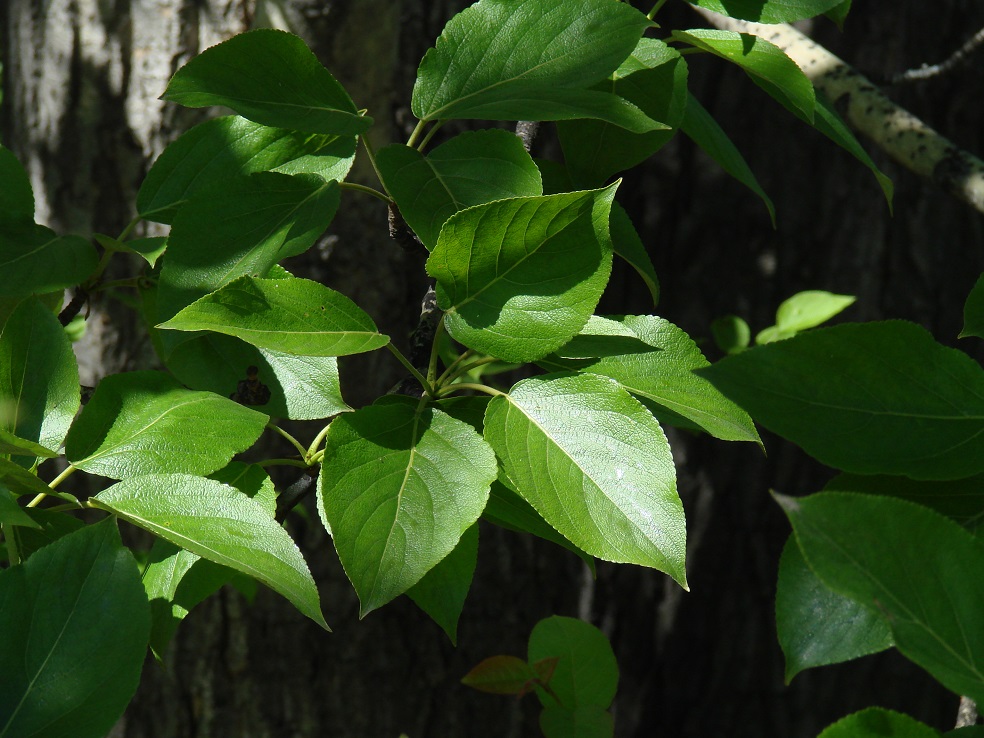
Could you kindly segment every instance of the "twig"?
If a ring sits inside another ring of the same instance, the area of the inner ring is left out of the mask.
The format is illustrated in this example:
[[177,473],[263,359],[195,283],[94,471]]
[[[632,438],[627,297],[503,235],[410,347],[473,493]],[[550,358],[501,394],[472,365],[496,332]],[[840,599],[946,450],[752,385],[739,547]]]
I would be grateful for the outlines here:
[[984,28],[982,28],[944,61],[934,65],[923,64],[920,68],[911,69],[891,75],[885,80],[887,84],[892,85],[927,79],[947,73],[952,71],[965,61],[979,47],[984,44]]
[[289,512],[301,502],[314,488],[314,477],[305,470],[298,479],[284,490],[277,498],[275,517],[277,521],[282,523]]
[[978,719],[978,713],[975,701],[966,696],[961,696],[956,721],[955,728],[977,725]]
[[78,315],[88,298],[88,292],[81,287],[75,289],[73,297],[69,304],[62,309],[58,316],[58,320],[62,326],[66,326]]
[[[410,351],[409,362],[420,375],[428,373],[431,351],[437,332],[437,328],[443,313],[437,305],[436,296],[433,285],[427,289],[421,304],[421,313],[417,325],[410,336]],[[390,394],[402,394],[414,397],[421,397],[425,389],[415,375],[404,379],[391,390]]]
[[390,236],[406,253],[419,254],[424,247],[422,243],[416,235],[410,228],[404,219],[396,204],[391,202],[388,206],[388,227]]
[[515,130],[516,135],[520,138],[527,152],[531,151],[533,142],[539,130],[540,121],[518,121]]

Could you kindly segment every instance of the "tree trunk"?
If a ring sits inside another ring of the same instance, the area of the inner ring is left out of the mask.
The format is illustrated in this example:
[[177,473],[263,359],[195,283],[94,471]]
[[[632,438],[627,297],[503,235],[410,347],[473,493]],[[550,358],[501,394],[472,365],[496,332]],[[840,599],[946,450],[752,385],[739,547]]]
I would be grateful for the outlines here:
[[[690,535],[689,595],[656,572],[601,563],[593,580],[577,559],[540,542],[483,526],[479,570],[461,621],[458,649],[404,597],[359,623],[357,602],[315,514],[289,522],[312,567],[333,634],[324,634],[279,597],[263,589],[252,604],[226,590],[199,606],[182,626],[163,666],[148,660],[137,696],[112,735],[122,737],[394,736],[537,736],[537,705],[478,694],[457,684],[471,665],[496,652],[523,655],[529,629],[548,614],[581,615],[600,625],[612,638],[623,671],[615,710],[618,736],[782,736],[812,738],[829,722],[871,703],[902,709],[943,728],[955,718],[958,701],[894,653],[801,674],[785,688],[772,608],[778,553],[790,529],[767,491],[801,494],[817,491],[830,474],[796,450],[766,435],[767,458],[754,448],[671,432]],[[981,218],[923,182],[876,157],[897,184],[893,218],[867,170],[783,112],[737,72],[709,59],[690,57],[692,90],[737,142],[778,209],[776,231],[760,203],[714,167],[682,137],[626,178],[619,191],[655,260],[664,293],[657,311],[699,339],[714,359],[708,326],[716,316],[739,313],[756,329],[770,325],[778,302],[805,288],[858,295],[848,319],[906,318],[922,323],[946,343],[956,343],[964,297],[983,268]],[[448,17],[467,0],[352,0],[256,3],[252,0],[167,0],[128,2],[6,0],[0,7],[4,77],[0,135],[32,174],[40,220],[61,231],[119,233],[131,217],[136,188],[154,155],[203,114],[157,101],[173,71],[198,51],[257,22],[277,22],[297,31],[377,122],[372,134],[378,144],[407,138],[409,94],[417,63]],[[359,302],[398,343],[413,329],[426,284],[419,263],[388,240],[385,213],[377,203],[345,194],[339,217],[317,247],[288,268],[334,285]],[[863,71],[887,73],[940,60],[984,22],[984,8],[965,0],[856,7],[842,37],[828,22],[816,22],[812,35]],[[891,92],[905,106],[970,151],[984,152],[980,90],[983,73],[980,65]],[[114,303],[96,303],[83,353],[84,384],[146,360],[136,321]],[[365,404],[400,380],[401,370],[383,351],[342,364],[343,389],[350,404]],[[609,312],[650,312],[644,286],[628,270],[618,269],[602,307]],[[682,3],[660,19],[666,28],[702,25]],[[550,128],[543,129],[537,151],[551,151]],[[355,177],[372,181],[364,162]]]

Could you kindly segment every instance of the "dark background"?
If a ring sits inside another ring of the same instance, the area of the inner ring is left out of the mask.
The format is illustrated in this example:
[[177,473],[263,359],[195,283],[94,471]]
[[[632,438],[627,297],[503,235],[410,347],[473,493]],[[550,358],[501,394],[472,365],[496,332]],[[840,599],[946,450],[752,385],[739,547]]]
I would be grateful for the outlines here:
[[[309,736],[514,737],[536,735],[537,704],[473,693],[457,682],[472,665],[495,652],[524,655],[527,635],[538,619],[554,613],[587,618],[610,635],[622,669],[615,709],[618,736],[813,738],[824,726],[852,711],[874,704],[903,710],[940,728],[952,728],[958,701],[894,652],[804,673],[785,687],[773,611],[776,566],[789,526],[767,493],[805,494],[818,490],[831,474],[794,448],[764,434],[767,456],[748,444],[730,444],[669,430],[688,519],[690,594],[684,593],[659,572],[601,563],[593,580],[578,559],[543,542],[484,526],[476,581],[461,619],[458,649],[405,597],[359,621],[355,597],[316,518],[292,518],[291,527],[313,568],[333,634],[326,635],[273,593],[261,591],[253,604],[227,590],[198,607],[182,627],[164,666],[148,661],[139,693],[113,734],[124,738]],[[779,224],[774,231],[762,204],[680,136],[643,166],[627,173],[619,192],[652,255],[663,287],[658,313],[684,328],[716,359],[708,325],[724,313],[740,314],[757,330],[771,324],[779,302],[803,289],[823,289],[859,297],[843,319],[907,318],[925,326],[943,342],[955,346],[965,296],[984,267],[981,216],[867,148],[896,184],[893,217],[869,171],[783,111],[738,72],[712,59],[689,57],[691,89],[730,134],[775,202]],[[242,0],[8,0],[0,5],[0,46],[4,67],[0,136],[32,173],[41,220],[64,232],[118,234],[131,217],[135,192],[147,167],[164,145],[204,115],[156,101],[173,70],[199,51],[278,11],[376,120],[375,144],[405,139],[412,124],[407,105],[417,63],[452,13],[468,3],[450,0],[285,0],[279,4]],[[327,237],[291,269],[326,281],[355,299],[399,342],[415,325],[425,284],[418,263],[388,240],[384,212],[377,202],[348,193]],[[863,72],[878,77],[945,58],[984,24],[984,5],[968,0],[856,2],[843,34],[823,19],[803,29]],[[979,53],[950,75],[890,89],[892,98],[970,152],[982,153],[984,55]],[[84,383],[152,360],[137,318],[117,302],[95,302],[81,357]],[[401,379],[400,368],[385,351],[343,365],[343,391],[351,404],[367,403]],[[645,288],[634,273],[616,270],[603,306],[613,312],[651,312]],[[666,29],[705,25],[684,3],[673,0],[658,17]],[[553,152],[552,127],[544,126],[533,153]],[[364,160],[355,176],[372,181]]]

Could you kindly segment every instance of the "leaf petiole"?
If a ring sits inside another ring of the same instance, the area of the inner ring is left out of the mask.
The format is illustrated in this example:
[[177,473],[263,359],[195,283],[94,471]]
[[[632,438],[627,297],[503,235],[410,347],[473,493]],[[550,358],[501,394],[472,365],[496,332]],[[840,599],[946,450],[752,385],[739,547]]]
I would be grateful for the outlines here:
[[[59,474],[50,482],[48,486],[54,489],[65,479],[76,471],[78,469],[71,464]],[[29,506],[34,506],[41,500],[37,500],[37,502],[33,501]],[[39,497],[43,498],[44,494],[42,493]]]
[[361,192],[372,196],[388,204],[392,204],[393,200],[389,196],[382,192],[371,187],[351,182],[341,182],[339,185],[340,189],[346,189]]
[[387,343],[386,346],[390,351],[422,386],[426,394],[434,397],[436,393],[434,388],[425,376],[416,368],[412,364],[392,343]]
[[280,435],[293,445],[295,449],[297,449],[302,459],[307,458],[307,449],[292,435],[273,423],[268,423],[266,427],[271,430]]
[[488,394],[494,397],[508,394],[483,384],[477,383],[457,383],[447,386],[439,393],[438,397],[444,397],[460,390],[472,390]]

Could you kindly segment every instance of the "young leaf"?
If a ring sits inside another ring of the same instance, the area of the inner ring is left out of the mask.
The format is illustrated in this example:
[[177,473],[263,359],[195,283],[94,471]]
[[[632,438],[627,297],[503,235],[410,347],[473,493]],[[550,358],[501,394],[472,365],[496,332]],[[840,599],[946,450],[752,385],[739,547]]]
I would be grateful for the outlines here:
[[148,371],[111,375],[102,380],[66,438],[66,457],[78,468],[118,480],[144,474],[174,473],[207,474],[225,466],[233,455],[249,448],[262,433],[268,420],[267,416],[212,393],[187,390],[163,372]]
[[157,261],[166,249],[167,241],[166,237],[148,237],[125,242],[123,245],[128,250],[137,254],[146,261],[150,267],[154,267]]
[[727,354],[739,353],[748,348],[751,338],[750,329],[746,321],[736,315],[727,315],[714,320],[711,325],[711,330],[715,343],[721,351]]
[[344,569],[360,598],[362,617],[411,588],[452,551],[465,531],[477,520],[488,498],[489,487],[496,475],[495,459],[491,449],[471,426],[436,409],[422,407],[415,401],[391,401],[367,407],[334,419],[326,438],[326,453],[318,484],[319,505]]
[[16,157],[10,150],[0,145],[0,225],[15,223],[33,223],[35,214],[35,203],[30,180],[25,170]]
[[595,308],[610,275],[612,249],[608,225],[616,184],[602,190],[497,201],[459,212],[444,224],[437,246],[426,263],[428,273],[437,280],[437,302],[445,312],[445,325],[450,335],[464,345],[506,361],[521,362],[533,361],[560,347],[582,327]]
[[776,314],[776,325],[780,330],[794,333],[818,326],[835,316],[854,303],[857,298],[847,295],[839,295],[824,291],[811,290],[798,293],[781,303]]
[[622,63],[609,80],[599,83],[595,89],[607,91],[624,98],[638,107],[651,118],[666,124],[668,130],[657,130],[644,133],[633,133],[611,123],[588,119],[558,122],[557,126],[565,161],[575,183],[581,188],[597,187],[604,184],[612,175],[635,166],[656,152],[671,139],[682,122],[687,101],[687,66],[682,56],[659,39],[642,38],[629,57]]
[[0,524],[7,526],[21,526],[39,529],[41,526],[17,503],[16,498],[12,493],[2,486],[0,486]]
[[18,452],[2,451],[19,455],[49,456],[60,447],[80,405],[80,393],[78,367],[70,342],[56,316],[39,299],[31,298],[20,303],[0,328],[0,412],[0,428],[13,435],[6,437],[6,444],[24,445],[20,441],[33,443],[47,449],[47,453],[37,453],[37,447],[30,445]]
[[375,350],[389,343],[389,338],[379,333],[371,318],[347,297],[314,281],[296,278],[280,279],[259,279],[243,276],[194,302],[157,328],[182,331],[211,331],[236,337],[255,346],[300,356],[340,356]]
[[702,149],[730,175],[757,195],[767,208],[774,228],[775,226],[775,209],[771,200],[761,187],[744,158],[724,131],[695,97],[689,95],[681,130]]
[[816,105],[816,96],[813,85],[800,68],[781,49],[761,37],[729,31],[702,29],[694,29],[686,31],[673,31],[672,38],[713,54],[738,65],[757,83],[764,82],[761,86],[782,104],[802,115],[812,124]]
[[[260,171],[244,179],[232,180],[221,187],[199,191],[181,210],[174,221],[161,271],[157,299],[158,320],[163,323],[192,302],[241,276],[263,277],[279,261],[304,252],[327,227],[333,217],[339,202],[338,184],[310,174],[288,175]],[[168,343],[169,335],[162,338],[169,352],[186,336]]]
[[556,353],[536,362],[549,371],[587,371],[613,378],[623,387],[644,401],[657,417],[669,423],[701,429],[723,440],[760,442],[751,419],[744,410],[696,376],[692,371],[709,365],[692,339],[675,325],[655,316],[621,316],[614,319],[593,316],[580,333]]
[[817,738],[940,738],[940,732],[904,714],[880,708],[873,707],[852,714],[825,729]]
[[27,469],[7,459],[0,457],[0,484],[7,489],[15,494],[27,494],[36,495],[41,494],[54,495],[55,491],[33,473]]
[[543,194],[540,173],[518,136],[508,131],[491,129],[461,133],[432,151],[426,157],[414,148],[397,144],[387,146],[378,152],[376,162],[389,193],[393,196],[403,217],[429,251],[436,246],[442,225],[457,211],[496,200]]
[[842,0],[687,0],[693,4],[733,18],[767,24],[789,23],[798,20],[808,19],[828,12],[843,4]]
[[190,552],[253,577],[285,597],[302,613],[327,630],[320,606],[317,588],[301,553],[286,531],[269,515],[262,505],[238,490],[213,480],[182,474],[150,474],[126,479],[101,492],[90,500],[91,505],[106,510]]
[[613,202],[609,224],[614,253],[632,266],[644,281],[651,294],[654,306],[658,303],[660,290],[658,277],[649,254],[625,209],[618,202]]
[[576,118],[599,118],[639,133],[664,127],[618,95],[587,89],[609,76],[632,51],[644,30],[651,24],[644,15],[627,4],[598,0],[483,0],[451,18],[435,46],[426,53],[420,65],[412,96],[411,111],[422,121],[452,119],[525,120],[558,120]]
[[271,29],[259,29],[238,35],[206,50],[181,67],[170,81],[162,98],[188,107],[227,106],[249,120],[269,126],[320,134],[353,135],[362,133],[372,125],[372,118],[361,115],[349,95],[300,38],[291,34]]
[[798,545],[811,568],[829,588],[881,614],[889,623],[898,651],[928,671],[947,688],[976,700],[984,699],[984,675],[978,666],[984,659],[984,633],[978,626],[984,602],[984,545],[953,522],[924,507],[905,501],[879,496],[821,493],[805,498],[776,497],[792,523]]
[[639,564],[665,571],[686,588],[684,511],[676,491],[674,467],[665,435],[649,411],[613,380],[593,374],[553,375],[520,381],[509,393],[492,399],[486,412],[485,436],[497,453],[504,470],[519,492],[549,524],[586,553],[608,561]]
[[[538,622],[529,636],[528,659],[531,664],[552,657],[559,657],[549,685],[565,708],[576,709],[587,707],[608,708],[615,696],[618,680],[618,665],[610,643],[602,632],[590,624],[574,618],[553,616]],[[538,692],[544,706],[549,707],[557,703],[543,692]]]
[[0,285],[0,298],[17,298],[63,290],[83,282],[96,268],[98,257],[94,247],[89,241],[78,236],[59,236],[48,227],[26,222],[0,223],[0,271],[3,275]]
[[589,706],[571,709],[553,704],[545,706],[539,717],[539,724],[545,738],[611,738],[614,734],[614,719],[611,713],[601,707]]
[[326,134],[314,135],[260,125],[238,116],[226,116],[209,120],[190,129],[166,148],[156,160],[144,179],[137,196],[136,207],[141,216],[154,222],[171,223],[179,207],[200,189],[260,171],[274,171],[286,174],[313,173],[326,180],[342,180],[348,172],[355,158],[356,140],[354,136],[340,137]]
[[121,542],[114,520],[106,520],[69,534],[36,552],[23,564],[0,572],[0,664],[0,737],[13,738],[32,736],[72,736],[76,738],[102,738],[110,730],[136,691],[147,645],[150,626],[149,607],[135,559]]
[[835,22],[840,30],[843,30],[843,24],[851,8],[852,0],[842,0],[830,10],[825,13],[825,16]]
[[479,537],[479,526],[473,523],[462,535],[458,543],[452,551],[411,588],[405,593],[445,631],[454,646],[457,641],[457,625],[467,595],[471,585],[477,561]]
[[937,344],[929,333],[920,327],[900,320],[861,324],[845,324],[803,333],[784,341],[754,348],[697,371],[769,429],[801,446],[805,451],[827,465],[854,473],[903,475],[917,479],[956,479],[984,472],[984,371],[964,353]]
[[848,661],[887,649],[893,645],[890,627],[881,615],[851,599],[830,591],[808,566],[792,536],[785,546],[780,560],[776,598],[776,626],[778,639],[785,658],[785,680],[787,684],[800,672],[809,668]]
[[529,664],[517,657],[505,655],[500,655],[487,658],[478,664],[461,679],[462,683],[479,691],[493,694],[510,695],[523,695],[528,689],[528,685],[537,678],[537,674]]
[[959,337],[963,338],[973,336],[984,337],[984,274],[982,274],[970,292],[964,306],[964,325]]

